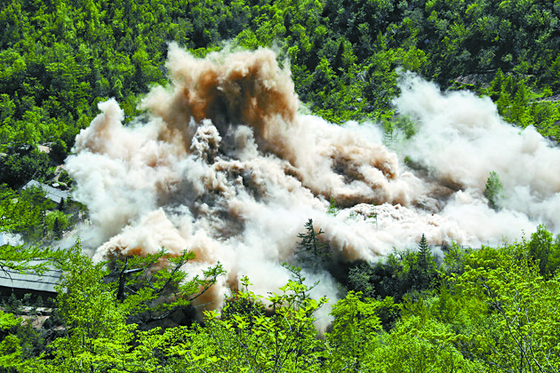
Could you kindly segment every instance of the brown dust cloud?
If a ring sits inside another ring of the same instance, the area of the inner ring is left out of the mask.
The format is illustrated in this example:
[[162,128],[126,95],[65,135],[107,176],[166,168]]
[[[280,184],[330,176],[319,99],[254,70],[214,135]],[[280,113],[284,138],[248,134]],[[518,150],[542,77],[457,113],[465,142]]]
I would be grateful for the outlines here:
[[[251,52],[217,52],[199,60],[175,45],[170,46],[168,66],[170,85],[153,88],[142,102],[150,117],[131,125],[123,125],[124,114],[114,99],[99,104],[100,114],[77,136],[73,154],[66,161],[67,170],[78,184],[72,197],[88,206],[91,222],[81,233],[83,243],[97,261],[117,255],[139,255],[158,252],[162,248],[174,254],[191,249],[198,258],[184,267],[192,275],[219,261],[228,272],[211,294],[210,307],[219,308],[225,295],[246,275],[254,285],[252,290],[261,294],[279,289],[291,276],[281,263],[291,260],[307,219],[313,219],[314,228],[323,230],[333,256],[343,261],[361,260],[376,261],[395,248],[415,247],[423,233],[431,244],[456,242],[462,245],[494,244],[531,234],[541,222],[557,233],[560,225],[560,151],[530,127],[522,131],[502,121],[492,100],[465,92],[441,93],[438,87],[411,74],[402,74],[401,95],[393,101],[397,111],[414,122],[418,131],[411,139],[397,139],[386,145],[378,125],[350,123],[340,126],[302,112],[288,68],[280,68],[275,54],[266,48]],[[484,193],[486,181],[493,170],[498,174],[504,187],[499,210],[490,209]],[[334,280],[326,273],[309,273],[309,282],[321,280],[314,293],[336,299]],[[341,209],[336,215],[327,213],[331,197]],[[404,161],[407,156],[417,167],[410,168]]]

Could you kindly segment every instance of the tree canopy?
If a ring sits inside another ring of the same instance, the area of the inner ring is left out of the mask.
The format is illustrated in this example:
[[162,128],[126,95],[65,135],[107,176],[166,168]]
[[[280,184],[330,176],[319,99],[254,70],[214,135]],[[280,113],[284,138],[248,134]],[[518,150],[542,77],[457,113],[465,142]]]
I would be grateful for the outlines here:
[[[22,189],[31,179],[70,188],[73,181],[57,168],[71,151],[76,135],[95,118],[98,103],[114,96],[124,111],[126,124],[142,112],[137,105],[153,84],[166,86],[168,43],[175,42],[198,57],[226,47],[255,50],[260,47],[274,47],[281,65],[289,64],[299,99],[311,112],[333,122],[374,120],[382,124],[387,139],[401,133],[408,138],[414,134],[414,124],[393,109],[400,71],[407,70],[438,83],[442,90],[466,89],[491,98],[504,119],[521,128],[533,125],[543,136],[559,141],[560,50],[560,5],[557,1],[417,0],[397,1],[381,0],[190,0],[42,1],[0,0],[0,173],[0,232],[22,235],[28,245],[0,246],[0,270],[41,272],[50,266],[60,266],[64,275],[47,322],[39,322],[38,305],[3,300],[0,312],[0,370],[8,372],[210,372],[425,372],[559,372],[560,360],[559,278],[560,240],[541,225],[529,239],[477,250],[446,246],[443,259],[436,256],[423,235],[417,247],[395,251],[377,263],[349,262],[334,270],[320,229],[315,231],[311,218],[301,230],[294,264],[308,271],[326,271],[336,280],[341,299],[312,298],[301,269],[290,267],[294,276],[285,286],[263,297],[251,292],[250,279],[244,277],[241,288],[231,290],[222,309],[198,314],[192,302],[224,275],[220,265],[209,268],[198,277],[191,277],[180,268],[195,257],[189,251],[175,257],[164,251],[145,257],[119,257],[97,264],[80,252],[79,243],[67,251],[38,247],[55,247],[84,213],[84,207],[70,199],[55,205],[40,189]],[[487,180],[485,195],[491,208],[498,210],[504,197],[498,174],[492,171]],[[156,321],[180,313],[181,325],[152,328]],[[320,334],[315,326],[327,317],[331,327]],[[328,213],[340,212],[333,199]],[[411,168],[423,166],[404,159]]]

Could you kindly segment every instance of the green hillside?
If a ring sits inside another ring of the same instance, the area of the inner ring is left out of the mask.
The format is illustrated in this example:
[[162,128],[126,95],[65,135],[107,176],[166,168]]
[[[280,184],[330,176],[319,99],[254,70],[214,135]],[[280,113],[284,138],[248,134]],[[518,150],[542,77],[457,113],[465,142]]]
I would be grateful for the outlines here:
[[552,2],[534,2],[404,1],[318,1],[242,2],[201,1],[31,2],[3,0],[0,16],[0,28],[4,31],[0,40],[0,58],[2,69],[0,79],[2,131],[0,141],[4,150],[15,142],[33,145],[46,142],[58,143],[68,152],[76,133],[87,125],[96,113],[96,102],[114,96],[121,104],[130,120],[136,116],[136,103],[152,84],[165,84],[165,66],[168,43],[173,41],[199,55],[230,45],[252,49],[262,46],[276,46],[281,61],[289,61],[300,99],[314,112],[334,121],[388,118],[391,114],[390,101],[396,94],[397,67],[416,72],[425,78],[439,83],[442,88],[468,88],[491,96],[507,119],[522,126],[532,124],[548,136],[556,136],[554,124],[559,112],[552,96],[560,92],[560,60],[557,55],[560,39],[558,15],[560,8]]
[[[282,67],[289,64],[296,91],[306,110],[336,124],[352,121],[379,123],[388,139],[399,133],[410,138],[415,129],[392,105],[403,70],[438,84],[442,91],[464,89],[492,99],[504,119],[520,129],[531,126],[554,143],[560,141],[560,1],[462,1],[318,0],[244,1],[154,0],[78,1],[0,0],[0,233],[18,234],[31,246],[0,245],[0,271],[43,271],[48,267],[30,261],[39,258],[64,272],[57,298],[45,301],[52,309],[46,322],[37,310],[41,302],[35,297],[23,299],[3,297],[0,302],[0,372],[507,372],[559,373],[560,359],[560,241],[542,225],[528,237],[496,247],[467,248],[452,244],[430,249],[424,236],[417,246],[395,251],[377,262],[341,261],[325,252],[328,243],[320,240],[311,220],[299,229],[297,251],[288,270],[293,277],[285,286],[263,298],[250,290],[259,278],[238,278],[239,288],[225,295],[223,308],[200,313],[211,287],[228,277],[219,263],[192,278],[179,269],[196,258],[190,251],[176,257],[164,252],[145,256],[114,257],[109,261],[96,264],[82,252],[79,241],[63,252],[41,247],[58,247],[75,225],[87,218],[87,207],[69,197],[55,204],[42,190],[24,187],[31,179],[70,192],[76,185],[61,165],[72,150],[76,135],[98,115],[97,103],[114,97],[124,111],[126,125],[142,116],[138,104],[154,85],[169,86],[166,64],[169,45],[173,42],[200,58],[213,51],[273,48]],[[333,277],[340,299],[336,302],[313,298],[301,268],[311,274],[319,268]],[[484,191],[494,214],[499,214],[497,202],[503,187],[494,171]],[[417,160],[405,159],[410,170],[428,172]],[[338,215],[337,203],[332,199],[328,214]]]

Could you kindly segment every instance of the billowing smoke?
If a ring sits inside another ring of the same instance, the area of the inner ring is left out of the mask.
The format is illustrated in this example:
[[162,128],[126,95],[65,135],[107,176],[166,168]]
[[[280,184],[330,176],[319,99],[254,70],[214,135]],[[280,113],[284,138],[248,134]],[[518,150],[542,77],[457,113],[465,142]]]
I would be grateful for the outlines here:
[[[215,53],[201,60],[171,44],[167,66],[171,82],[168,88],[155,87],[141,104],[151,114],[147,121],[123,127],[123,113],[114,99],[100,104],[101,114],[77,136],[73,155],[67,159],[67,169],[78,185],[74,198],[88,206],[92,223],[83,242],[93,250],[96,259],[119,255],[138,255],[158,252],[162,247],[174,254],[189,248],[198,258],[186,268],[192,274],[220,260],[229,274],[211,294],[213,307],[219,307],[227,289],[237,287],[240,276],[247,275],[254,284],[253,291],[263,294],[285,284],[290,274],[280,263],[291,260],[306,221],[311,218],[316,229],[322,228],[336,260],[376,260],[394,248],[413,247],[424,233],[431,244],[456,242],[472,246],[518,238],[523,232],[530,234],[541,221],[556,231],[560,228],[560,195],[560,150],[551,147],[532,127],[522,131],[501,121],[492,102],[465,92],[441,94],[436,87],[413,76],[403,76],[401,96],[394,102],[400,113],[409,116],[417,125],[417,135],[404,143],[394,144],[394,151],[383,145],[378,128],[373,124],[337,126],[316,117],[301,114],[289,70],[280,68],[272,51],[263,49],[253,52]],[[502,210],[491,210],[483,193],[490,171],[498,172],[507,196],[500,201]],[[327,274],[308,274],[310,281],[321,279],[317,294],[336,298],[334,282]],[[338,214],[327,214],[331,197],[342,208]],[[410,169],[403,163],[406,155],[418,166]]]
[[[413,76],[404,76],[402,95],[394,101],[401,113],[412,116],[419,125],[419,132],[403,148],[403,152],[426,167],[424,180],[433,184],[450,186],[456,190],[436,213],[457,223],[464,232],[463,243],[473,245],[486,242],[495,243],[502,238],[519,238],[523,229],[528,234],[534,231],[536,224],[545,223],[551,231],[560,231],[560,216],[557,212],[560,200],[560,150],[545,139],[531,126],[523,130],[505,123],[499,116],[496,107],[489,98],[479,98],[468,92],[457,92],[442,95],[434,85]],[[501,209],[498,213],[490,209],[483,195],[486,181],[492,171],[497,172],[504,187],[504,196],[499,202]]]

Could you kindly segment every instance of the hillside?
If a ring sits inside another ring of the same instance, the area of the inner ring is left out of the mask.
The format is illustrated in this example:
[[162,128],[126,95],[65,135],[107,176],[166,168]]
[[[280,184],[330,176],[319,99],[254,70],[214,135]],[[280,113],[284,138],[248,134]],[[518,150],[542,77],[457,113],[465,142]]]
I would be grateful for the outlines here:
[[55,299],[41,300],[38,292],[19,299],[13,287],[0,286],[0,370],[8,372],[86,371],[99,372],[257,371],[262,372],[448,372],[558,372],[560,246],[558,204],[560,193],[560,102],[560,7],[553,2],[502,1],[196,1],[0,1],[0,229],[8,243],[0,248],[0,268],[9,273],[63,272]]

